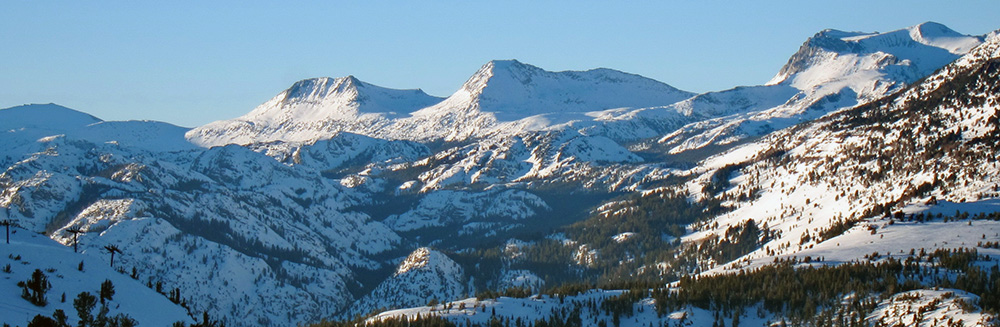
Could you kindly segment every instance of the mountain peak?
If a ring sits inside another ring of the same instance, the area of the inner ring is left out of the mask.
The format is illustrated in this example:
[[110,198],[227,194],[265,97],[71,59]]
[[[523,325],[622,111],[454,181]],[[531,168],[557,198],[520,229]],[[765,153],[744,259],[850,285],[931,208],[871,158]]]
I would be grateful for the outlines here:
[[934,22],[926,22],[911,27],[907,29],[910,33],[912,39],[922,44],[942,48],[954,54],[959,55],[967,53],[973,48],[983,41],[985,37],[977,36],[970,36],[959,33],[942,24]]
[[940,36],[965,36],[944,25],[943,24],[931,21],[927,21],[907,28],[909,30],[923,35]]
[[349,76],[336,78],[325,77],[306,79],[295,82],[292,86],[283,93],[284,97],[284,101],[299,101],[309,99],[324,98],[332,96],[340,96],[357,97],[357,86],[362,83],[350,74]]
[[527,64],[521,62],[514,59],[508,60],[491,60],[485,64],[463,84],[462,90],[475,94],[479,94],[489,83],[495,86],[499,83],[513,82],[516,84],[529,84],[531,81],[531,75],[545,71],[540,68]]
[[[508,60],[493,60],[485,64],[463,84],[461,89],[439,105],[427,109],[431,111],[450,110],[466,111],[474,107],[477,111],[497,113],[499,121],[510,121],[540,114],[560,112],[585,112],[624,107],[645,107],[671,104],[690,97],[692,93],[679,90],[667,84],[637,75],[605,68],[582,71],[550,71],[512,59]],[[622,97],[623,93],[631,96]]]
[[521,69],[525,68],[529,68],[540,69],[530,64],[523,63],[516,59],[502,59],[498,60],[492,60],[483,66],[491,66],[497,68],[511,69],[514,68]]
[[349,315],[369,313],[372,308],[402,308],[425,304],[428,299],[454,299],[461,298],[466,291],[464,283],[466,276],[461,266],[444,254],[426,247],[415,249],[398,267],[396,273],[385,280],[369,293],[357,301],[348,311]]
[[443,99],[429,95],[418,89],[403,90],[386,88],[364,82],[352,75],[337,78],[325,77],[301,80],[245,115],[235,119],[214,122],[194,129],[187,133],[187,138],[194,143],[205,146],[277,141],[312,141],[329,138],[340,131],[352,131],[367,128],[371,122],[404,115],[439,102]]
[[[870,71],[895,72],[900,81],[908,83],[928,74],[963,55],[982,42],[983,37],[963,35],[941,24],[933,22],[926,22],[917,25],[884,33],[872,32],[848,32],[832,29],[823,30],[807,40],[768,84],[777,84],[790,80],[794,76],[812,70],[809,83],[798,85],[806,88],[844,77],[849,74],[855,74],[859,71]],[[812,68],[822,67],[822,72]]]
[[[343,77],[333,78],[327,77],[307,79],[296,82],[288,89],[277,96],[274,100],[278,100],[277,104],[285,110],[296,108],[306,112],[297,112],[298,116],[292,116],[311,120],[323,120],[331,117],[331,115],[352,117],[363,114],[376,113],[390,114],[407,113],[434,104],[442,99],[428,95],[419,89],[389,89],[364,82],[352,75]],[[267,108],[270,101],[261,106]],[[310,108],[300,108],[305,106]]]
[[397,268],[396,275],[404,274],[412,270],[426,267],[428,264],[446,259],[446,257],[442,258],[443,254],[426,247],[422,247],[415,250],[404,259]]

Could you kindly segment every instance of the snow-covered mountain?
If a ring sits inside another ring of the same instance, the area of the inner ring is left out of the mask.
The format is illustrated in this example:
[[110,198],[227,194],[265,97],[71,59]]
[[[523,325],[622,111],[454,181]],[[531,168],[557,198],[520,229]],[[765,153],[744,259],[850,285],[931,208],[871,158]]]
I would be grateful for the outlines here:
[[[729,196],[755,190],[751,199],[731,202],[737,209],[717,219],[720,230],[751,218],[766,223],[782,235],[748,257],[763,257],[805,250],[823,241],[817,234],[840,221],[857,220],[899,211],[913,213],[927,210],[927,204],[957,204],[952,209],[976,212],[978,207],[989,207],[998,195],[995,188],[1000,172],[996,159],[1000,128],[996,119],[1000,94],[997,61],[1000,57],[1000,37],[994,34],[967,55],[901,92],[873,102],[838,112],[813,122],[776,132],[757,141],[708,160],[702,168],[711,171],[690,182],[689,189],[698,190],[711,180],[716,168],[736,164],[740,173],[728,177],[734,186],[726,191]],[[717,228],[687,236],[692,240],[720,232]]]
[[393,133],[384,136],[420,140],[434,140],[457,141],[494,134],[508,135],[523,131],[539,130],[551,126],[589,117],[587,113],[620,108],[637,108],[671,104],[694,95],[650,79],[609,69],[596,69],[585,71],[550,72],[515,60],[495,60],[484,65],[457,91],[439,104],[414,112],[412,117],[398,121]]
[[[220,316],[231,326],[290,325],[425,304],[431,299],[452,301],[489,288],[557,286],[567,275],[594,281],[604,273],[628,269],[621,276],[676,276],[690,272],[718,273],[756,266],[772,259],[809,255],[849,261],[872,252],[907,250],[898,246],[954,249],[973,233],[998,231],[996,225],[886,223],[875,219],[888,210],[910,213],[984,208],[996,203],[997,37],[964,36],[934,22],[886,33],[824,31],[809,39],[770,83],[696,95],[647,78],[608,69],[553,72],[512,60],[488,62],[449,98],[435,98],[417,90],[389,90],[349,77],[302,80],[242,117],[190,129],[148,121],[108,122],[58,105],[30,105],[0,110],[0,202],[26,230],[41,233],[64,245],[73,244],[71,229],[79,229],[82,252],[95,255],[108,244],[124,248],[115,263],[177,290],[194,315],[207,311]],[[720,258],[704,245],[744,228],[751,219],[763,233],[738,262]],[[644,236],[626,216],[670,217],[674,209],[693,215],[677,229]],[[641,242],[680,249],[640,268],[643,253],[629,247]],[[556,300],[500,300],[485,304],[500,311],[533,306],[556,309]],[[600,229],[582,220],[592,218],[614,228],[612,234],[573,239],[559,231]],[[622,293],[601,291],[575,299],[585,301],[615,297]],[[907,236],[937,229],[949,232],[919,239]],[[825,231],[849,221],[851,225],[838,236]],[[884,313],[906,305],[886,300]],[[939,298],[944,295],[923,289],[916,295]],[[669,321],[649,316],[636,324]],[[877,238],[894,242],[889,248],[875,244]],[[600,263],[611,266],[603,271],[588,270]],[[395,314],[431,311],[426,307]]]
[[694,95],[644,77],[608,69],[581,71],[550,72],[515,60],[496,60],[483,65],[459,90],[444,100],[429,96],[418,90],[391,90],[358,81],[355,77],[313,79],[298,82],[289,89],[240,118],[216,122],[194,129],[186,135],[193,143],[205,146],[260,143],[274,141],[307,142],[329,138],[338,132],[350,132],[379,138],[420,141],[461,141],[497,133],[508,135],[527,130],[535,130],[582,117],[591,120],[585,113],[617,108],[667,105]]
[[276,141],[295,142],[308,142],[327,139],[340,132],[350,132],[362,134],[373,134],[384,128],[395,118],[404,117],[414,111],[437,103],[443,99],[428,95],[420,90],[400,90],[384,88],[363,82],[352,76],[338,78],[314,78],[300,81],[247,114],[236,119],[219,121],[193,129],[186,135],[191,142],[205,147],[232,144],[247,144]]
[[[694,252],[698,257],[696,274],[704,278],[720,275],[745,276],[754,274],[756,269],[789,262],[805,271],[863,263],[909,265],[926,274],[944,273],[939,277],[892,275],[909,283],[907,287],[866,299],[851,291],[834,298],[835,306],[869,301],[861,316],[850,316],[850,311],[826,311],[809,316],[834,322],[848,320],[869,324],[988,326],[997,323],[995,313],[975,306],[996,292],[976,287],[984,298],[961,290],[930,287],[924,284],[967,279],[961,269],[928,257],[925,253],[972,253],[967,264],[975,274],[995,274],[1000,252],[994,244],[1000,240],[1000,225],[994,217],[1000,210],[998,147],[1000,137],[1000,34],[994,33],[963,56],[915,84],[885,98],[841,110],[811,122],[780,130],[700,162],[697,167],[678,174],[692,177],[687,182],[663,187],[692,195],[693,200],[715,201],[730,210],[690,225],[673,258],[661,257],[655,268],[670,271],[678,258]],[[458,323],[469,321],[486,325],[494,322],[579,319],[627,326],[718,324],[721,313],[735,325],[783,324],[786,318],[747,298],[743,307],[715,310],[724,304],[708,301],[703,306],[667,304],[665,313],[661,301],[664,293],[626,296],[630,292],[596,290],[576,295],[540,295],[524,298],[466,299],[447,304],[389,311],[368,319],[370,323],[403,317],[436,316]],[[720,260],[718,244],[728,243],[747,226],[755,226],[749,240],[759,243],[734,260]],[[602,221],[619,219],[646,208],[615,203],[600,207]],[[591,258],[621,264],[637,258],[611,257],[601,249],[590,250]],[[628,231],[615,236],[618,244],[640,236]],[[584,248],[589,245],[563,239],[566,248]],[[642,198],[656,198],[661,192],[639,192]],[[680,292],[676,283],[666,286],[668,292]]]
[[81,249],[95,252],[112,243],[124,249],[115,264],[137,270],[141,276],[154,276],[169,289],[181,289],[181,296],[195,313],[214,312],[237,324],[286,325],[333,316],[355,300],[350,288],[356,287],[356,273],[380,268],[373,257],[398,245],[401,239],[388,228],[364,214],[346,209],[370,201],[367,197],[304,167],[294,169],[258,152],[237,146],[176,152],[150,152],[60,135],[41,139],[28,146],[33,149],[14,159],[15,163],[0,173],[0,204],[10,209],[12,219],[33,232],[42,232],[65,245],[72,242],[71,228],[86,232],[79,236]]
[[983,37],[962,35],[940,24],[929,22],[899,30],[883,33],[845,32],[831,29],[820,32],[806,41],[772,80],[763,86],[738,88],[724,91],[707,93],[677,105],[695,110],[729,110],[713,119],[692,123],[660,139],[656,145],[673,154],[699,149],[715,145],[730,146],[795,124],[814,119],[836,110],[870,102],[897,91],[957,59],[982,41]]
[[96,143],[107,143],[127,148],[151,151],[178,151],[196,148],[184,139],[185,128],[162,122],[148,121],[104,121],[88,114],[54,104],[34,104],[0,109],[0,141],[0,156],[15,156],[30,150],[24,146],[29,147],[39,139],[47,136],[63,135]]
[[459,265],[442,253],[428,248],[422,247],[415,250],[400,262],[394,274],[381,283],[370,293],[353,304],[350,310],[354,314],[367,314],[378,308],[394,308],[420,306],[433,301],[438,302],[450,299],[467,297],[468,293],[465,273]]
[[889,79],[904,82],[912,82],[955,60],[982,42],[983,37],[963,35],[943,25],[931,21],[903,29],[882,33],[847,32],[831,29],[820,32],[805,42],[771,81],[767,85],[789,82],[795,87],[802,90],[814,88],[835,81],[840,81],[861,90],[866,82],[871,83],[871,77],[861,76],[851,76],[861,71],[865,71],[869,74],[887,74]]

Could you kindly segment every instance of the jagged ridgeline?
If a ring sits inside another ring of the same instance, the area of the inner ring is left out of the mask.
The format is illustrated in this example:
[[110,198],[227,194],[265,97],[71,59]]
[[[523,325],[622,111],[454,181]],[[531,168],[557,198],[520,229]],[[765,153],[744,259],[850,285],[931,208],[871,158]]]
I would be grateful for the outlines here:
[[[352,76],[301,80],[243,116],[190,129],[149,121],[110,122],[57,105],[28,105],[0,110],[0,212],[11,229],[6,288],[13,296],[0,302],[0,315],[23,327],[37,317],[59,321],[58,308],[77,326],[75,298],[85,291],[110,304],[102,319],[128,318],[145,325],[288,326],[335,320],[322,324],[547,326],[592,325],[908,325],[920,320],[938,325],[987,324],[996,312],[996,272],[1000,226],[995,220],[998,192],[997,35],[968,37],[933,22],[885,33],[822,31],[806,41],[768,84],[696,94],[641,76],[609,69],[553,72],[511,59],[487,62],[448,98],[377,86]],[[112,282],[115,294],[106,298],[105,280]]]

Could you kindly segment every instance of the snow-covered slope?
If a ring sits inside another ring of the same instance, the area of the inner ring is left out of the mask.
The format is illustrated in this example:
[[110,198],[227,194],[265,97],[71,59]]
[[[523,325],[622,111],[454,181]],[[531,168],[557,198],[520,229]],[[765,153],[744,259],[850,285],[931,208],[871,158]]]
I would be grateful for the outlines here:
[[384,88],[363,82],[352,76],[338,78],[318,78],[299,81],[270,100],[262,104],[249,113],[236,119],[219,121],[193,129],[186,135],[191,142],[206,147],[230,144],[247,144],[276,141],[299,142],[309,142],[326,139],[342,131],[364,134],[372,134],[383,128],[392,120],[441,101],[441,99],[428,95],[420,90],[400,90]]
[[[650,79],[609,69],[596,69],[585,71],[550,72],[515,60],[495,60],[484,65],[457,91],[439,104],[414,112],[412,117],[400,121],[395,129],[386,137],[422,140],[443,139],[447,141],[458,141],[492,133],[511,134],[525,130],[533,130],[546,127],[552,124],[572,120],[562,117],[576,117],[584,113],[626,107],[637,108],[671,104],[694,95]],[[528,119],[531,123],[504,124]]]
[[397,231],[410,231],[430,227],[438,227],[458,224],[462,225],[463,233],[490,236],[496,233],[499,226],[507,226],[521,220],[534,216],[538,213],[551,210],[545,202],[537,196],[524,191],[511,189],[496,189],[477,193],[446,190],[430,193],[421,199],[415,207],[403,213],[387,217],[383,223]]
[[72,139],[77,139],[95,143],[109,143],[124,147],[158,152],[186,150],[196,148],[183,138],[188,129],[166,123],[151,121],[103,121],[88,114],[54,104],[33,104],[3,109],[0,110],[0,156],[18,156],[31,149],[24,147],[29,147],[39,139],[46,137],[62,135]]
[[310,168],[320,171],[334,171],[356,167],[382,166],[416,161],[431,154],[430,148],[420,143],[409,141],[391,141],[350,133],[342,132],[334,135],[328,139],[303,144],[295,143],[276,142],[257,144],[250,147],[257,151],[262,152],[285,164]]
[[[698,108],[722,104],[730,110],[720,118],[690,124],[661,139],[659,145],[674,154],[715,145],[728,145],[819,117],[833,111],[872,101],[897,91],[955,60],[981,42],[984,37],[962,35],[940,24],[929,22],[886,33],[867,33],[826,30],[818,33],[805,42],[771,81],[757,88],[739,88],[700,96],[710,99],[695,99],[680,105]],[[734,100],[711,101],[717,98]]]
[[[708,255],[695,264],[715,271],[750,266],[767,259],[846,249],[844,261],[881,248],[865,245],[876,238],[918,243],[900,235],[939,227],[867,220],[889,207],[907,211],[929,203],[996,203],[996,85],[997,39],[961,36],[934,23],[882,34],[824,31],[808,41],[770,84],[694,95],[646,78],[607,69],[555,73],[515,61],[490,61],[448,99],[433,98],[417,90],[387,90],[350,77],[303,80],[241,118],[209,124],[192,130],[155,122],[108,122],[52,104],[0,110],[0,201],[26,229],[70,245],[72,228],[80,228],[82,251],[95,256],[105,245],[118,244],[127,250],[115,262],[178,289],[193,311],[219,313],[231,325],[291,325],[386,307],[421,305],[433,298],[452,301],[483,286],[539,286],[554,274],[535,271],[506,250],[551,241],[566,244],[579,271],[601,259],[626,264],[634,257],[614,258],[587,244],[550,235],[520,243],[508,241],[517,233],[532,234],[573,223],[579,212],[615,195],[659,187],[688,190],[693,200],[713,198],[734,211],[691,226],[681,247],[724,234],[727,228],[752,219],[775,233],[761,249],[727,266]],[[456,253],[455,260],[467,264],[465,255],[491,246],[457,242],[504,242],[498,271],[483,280],[469,280],[480,268],[463,270],[443,253],[421,247],[434,246]],[[876,98],[900,90],[968,51],[958,62],[901,94],[881,101]],[[707,156],[727,147],[737,148],[697,164],[672,157],[694,149]],[[855,228],[824,241],[816,237],[836,222],[851,220]],[[645,236],[625,230],[610,235],[623,248]],[[706,183],[729,181],[716,192],[704,192]],[[965,236],[973,235],[953,224],[939,228]],[[384,278],[405,253],[411,254],[391,277]],[[714,176],[718,169],[732,164],[733,175]],[[648,314],[635,323],[668,321]],[[943,235],[934,242],[953,244],[958,239]],[[867,234],[866,226],[876,226],[887,234]],[[656,235],[659,240],[676,244],[671,235]],[[772,131],[819,118],[796,128]],[[832,246],[838,238],[852,246]]]
[[[12,157],[20,154],[25,151],[24,147],[43,137],[64,134],[84,128],[88,125],[101,122],[97,117],[54,104],[32,104],[2,109],[0,111],[0,156]],[[5,167],[12,162],[5,162]]]
[[240,118],[212,123],[192,130],[187,136],[193,143],[206,146],[259,143],[275,141],[307,142],[328,138],[341,131],[388,139],[427,141],[435,140],[460,141],[493,133],[508,135],[527,130],[533,130],[580,118],[593,121],[584,113],[624,107],[645,107],[670,104],[694,95],[650,79],[609,69],[596,69],[585,71],[550,72],[515,60],[497,60],[485,64],[454,94],[443,100],[429,96],[418,90],[390,90],[362,82],[352,77],[332,79],[327,78],[302,81]]
[[390,309],[423,305],[433,300],[441,302],[467,297],[468,291],[465,284],[465,274],[460,266],[441,252],[424,247],[417,249],[408,255],[398,266],[394,274],[383,282],[373,291],[355,303],[351,308],[352,314],[366,314],[375,309]]
[[[717,326],[720,319],[718,313],[692,306],[687,306],[661,314],[657,313],[657,304],[654,299],[644,298],[635,303],[627,315],[616,316],[604,310],[602,305],[589,306],[580,304],[599,303],[621,295],[623,290],[608,291],[593,291],[578,295],[561,297],[534,296],[527,298],[516,298],[502,297],[495,299],[468,298],[432,306],[423,306],[383,312],[366,320],[368,323],[402,318],[412,320],[430,317],[440,317],[457,324],[470,323],[479,326],[486,326],[498,321],[531,322],[542,320],[563,322],[576,319],[584,325],[591,323],[595,325],[614,325],[630,327],[657,326]],[[911,326],[958,326],[985,327],[993,324],[996,317],[970,305],[978,300],[977,296],[959,290],[941,289],[920,289],[899,294],[877,303],[878,308],[861,322],[868,325]],[[753,313],[743,313],[737,325],[730,317],[723,322],[741,326],[765,326],[782,324],[783,318],[759,310]],[[579,307],[581,311],[567,310],[568,307]]]
[[[825,30],[809,39],[768,84],[777,84],[790,81],[792,85],[800,89],[814,88],[832,81],[855,82],[864,82],[865,76],[851,77],[862,70],[872,74],[885,73],[890,79],[911,82],[953,61],[982,42],[983,37],[963,35],[937,23],[927,22],[903,29],[884,33],[847,32],[836,30]],[[862,85],[851,85],[857,87]]]
[[[109,266],[107,253],[74,253],[71,247],[61,245],[41,235],[17,228],[11,228],[10,244],[0,244],[0,266],[4,267],[0,275],[0,292],[5,294],[0,301],[0,322],[17,326],[24,326],[37,315],[52,317],[55,310],[63,310],[72,326],[79,321],[73,302],[81,292],[88,292],[95,297],[100,294],[101,284],[107,280],[113,282],[114,296],[105,303],[109,310],[108,318],[121,314],[127,315],[143,326],[167,326],[179,321],[189,324],[194,322],[185,309],[169,301],[166,294],[159,294],[143,283],[148,280],[157,280],[156,276],[142,274],[133,279],[129,275],[117,272]],[[37,306],[18,296],[21,292],[18,282],[28,280],[36,269],[41,270],[51,286],[46,295],[47,305]],[[91,313],[97,316],[102,305],[99,301]],[[116,259],[116,268],[122,267]]]
[[[782,255],[799,255],[813,248],[849,252],[859,257],[872,248],[852,243],[875,241],[858,235],[868,235],[869,226],[878,231],[880,223],[860,221],[897,212],[910,214],[933,209],[933,205],[949,205],[949,210],[977,212],[994,208],[1000,169],[997,163],[1000,123],[997,119],[1000,108],[1000,68],[1000,37],[994,34],[967,55],[900,93],[871,103],[835,113],[814,122],[768,135],[760,140],[708,160],[701,169],[708,171],[688,184],[688,189],[699,195],[716,170],[728,164],[740,164],[739,173],[729,176],[730,188],[716,197],[727,200],[736,209],[714,220],[717,224],[687,236],[686,240],[693,241],[720,234],[727,228],[751,219],[778,232],[779,236],[731,267],[739,267],[754,259]],[[956,240],[928,241],[893,241],[897,249],[947,247]],[[824,233],[843,222],[853,227],[847,234],[860,241],[850,241]],[[924,228],[915,226],[899,231],[904,235],[928,233]],[[739,194],[753,194],[739,200]],[[892,237],[871,232],[881,238]]]
[[[750,270],[782,260],[798,259],[801,266],[837,265],[850,262],[922,262],[917,257],[936,250],[975,249],[983,261],[971,264],[987,270],[995,267],[1000,251],[990,243],[1000,241],[1000,224],[992,220],[951,220],[933,217],[939,213],[998,213],[1000,170],[1000,81],[1000,36],[995,33],[952,64],[889,97],[832,113],[813,122],[774,132],[758,140],[707,159],[686,173],[694,178],[680,187],[697,199],[714,198],[733,210],[689,226],[690,233],[681,239],[681,250],[708,251],[698,259],[704,275]],[[411,308],[381,313],[370,321],[421,315],[439,316],[460,323],[467,320],[485,325],[496,319],[530,321],[541,318],[578,315],[585,321],[612,321],[612,316],[587,305],[621,293],[617,291],[595,291],[556,300],[542,296],[522,299],[467,299],[445,305]],[[918,288],[871,301],[871,314],[860,318],[869,324],[989,326],[997,318],[976,308],[977,296],[956,289]],[[728,229],[752,221],[769,233],[754,236],[763,245],[732,262],[716,261],[712,249],[700,249],[706,240],[726,238]],[[632,307],[639,312],[619,322],[627,326],[682,324],[706,325],[716,323],[711,313],[687,306],[667,315],[654,315],[655,301],[641,297]],[[773,324],[777,318],[759,309],[739,325]],[[583,303],[581,312],[568,313],[564,303]],[[724,183],[721,192],[709,191],[709,183]],[[959,272],[942,269],[948,278]],[[845,294],[843,302],[848,304],[853,294]],[[600,258],[612,261],[628,258]]]
[[46,138],[31,145],[34,149],[0,174],[0,206],[11,208],[11,216],[32,232],[43,232],[63,244],[70,244],[72,237],[67,231],[73,227],[87,232],[80,237],[83,252],[97,252],[109,244],[117,244],[124,250],[115,263],[162,281],[165,287],[182,289],[182,296],[195,313],[208,311],[225,317],[230,325],[289,325],[333,316],[355,300],[347,285],[355,285],[356,274],[381,267],[371,258],[398,245],[401,239],[383,224],[372,221],[367,215],[346,209],[371,200],[310,169],[289,167],[265,155],[236,145],[173,153],[154,153],[101,143],[92,143],[61,136]]

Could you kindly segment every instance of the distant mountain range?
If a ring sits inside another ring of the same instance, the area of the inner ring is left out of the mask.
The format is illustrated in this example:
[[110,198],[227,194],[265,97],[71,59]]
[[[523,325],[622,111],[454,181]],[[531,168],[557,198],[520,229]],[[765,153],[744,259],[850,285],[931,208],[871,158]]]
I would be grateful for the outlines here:
[[[143,322],[201,321],[203,311],[231,326],[291,326],[396,309],[375,319],[421,314],[486,323],[492,314],[531,321],[549,316],[525,309],[529,304],[555,310],[570,302],[604,301],[623,292],[593,290],[553,302],[504,299],[488,303],[465,299],[462,312],[422,306],[508,290],[533,293],[570,284],[675,282],[681,276],[712,276],[805,256],[841,264],[875,253],[975,247],[975,241],[997,242],[1000,225],[990,221],[937,222],[933,227],[878,219],[912,214],[999,211],[997,145],[1000,140],[997,34],[970,37],[933,22],[885,33],[822,31],[807,40],[768,84],[696,94],[645,77],[609,69],[553,72],[514,60],[488,61],[448,98],[433,97],[420,90],[395,90],[369,84],[352,77],[303,79],[241,117],[188,129],[156,121],[107,121],[51,103],[0,109],[0,205],[18,226],[7,254],[29,253],[0,287],[14,292],[28,270],[52,268],[60,280],[77,275],[62,272],[70,262],[111,259],[101,251],[114,244],[124,249],[114,260],[124,273],[97,268],[81,280],[132,281],[123,298],[149,301],[155,315],[121,304],[121,310]],[[37,308],[17,296],[0,299],[0,311],[12,325],[27,325],[21,315],[50,314],[56,308],[73,309],[63,302]],[[677,323],[672,314],[636,318],[634,325]],[[69,247],[77,236],[82,255],[57,249],[36,233]],[[691,309],[692,321],[716,323],[710,311]],[[996,247],[979,247],[993,262],[1000,256]],[[176,288],[186,310],[166,300]],[[990,312],[971,312],[965,319],[991,320]],[[597,309],[588,311],[594,322],[612,319]],[[774,323],[780,316],[760,314],[761,323]],[[71,293],[80,287],[52,284]],[[942,296],[928,287],[921,295]],[[893,316],[880,310],[876,320]],[[885,299],[886,308],[902,304]]]

